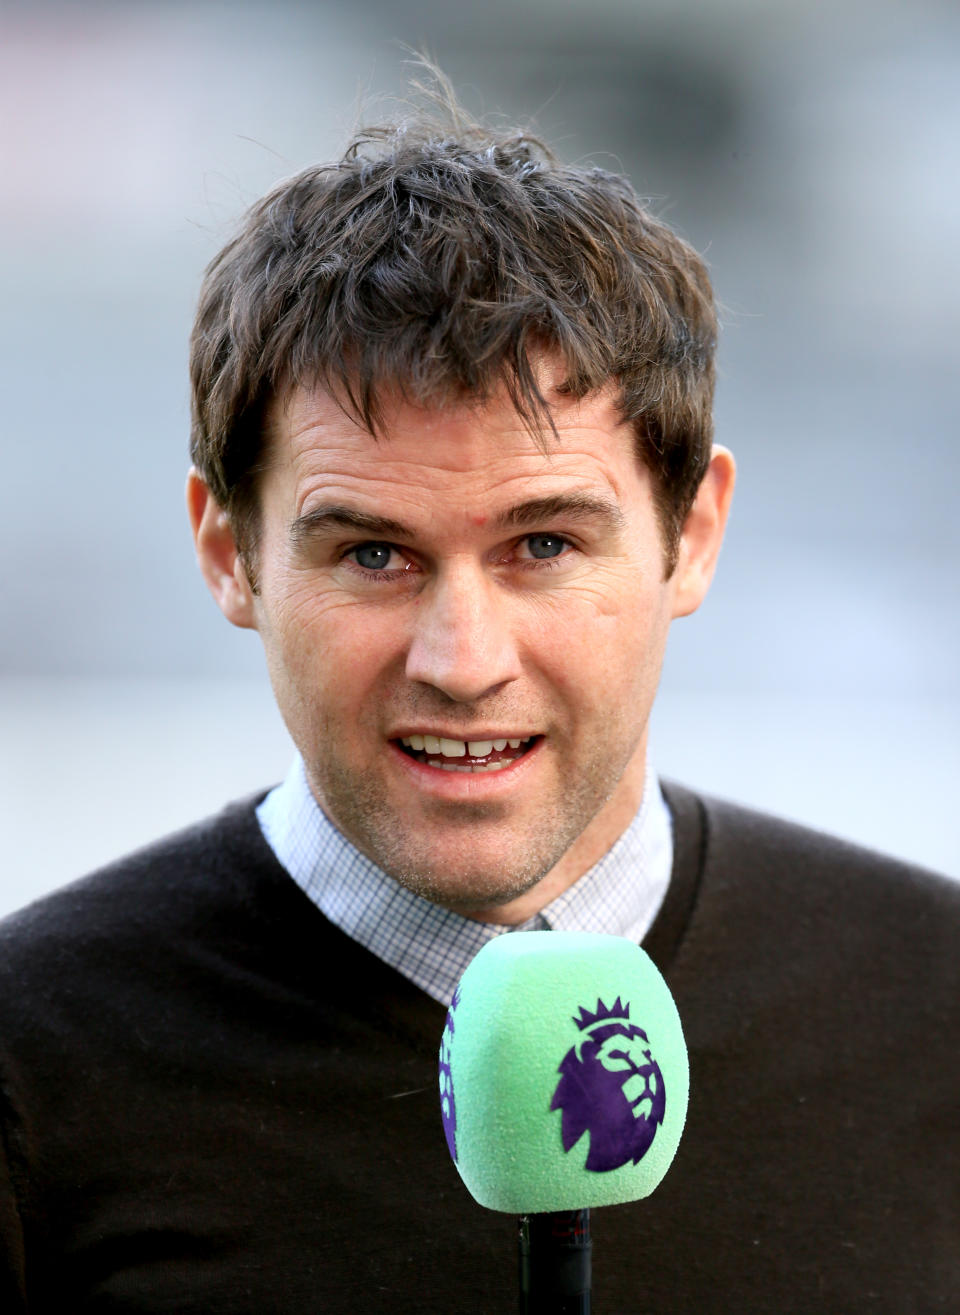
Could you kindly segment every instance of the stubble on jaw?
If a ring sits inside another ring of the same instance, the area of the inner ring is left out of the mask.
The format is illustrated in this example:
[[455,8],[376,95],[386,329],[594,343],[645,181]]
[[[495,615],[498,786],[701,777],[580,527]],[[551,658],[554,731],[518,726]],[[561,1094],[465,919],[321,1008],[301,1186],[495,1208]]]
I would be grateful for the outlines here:
[[527,894],[553,870],[612,796],[623,777],[632,754],[622,763],[612,763],[607,755],[596,755],[566,781],[562,800],[555,800],[537,814],[536,825],[524,840],[522,852],[513,855],[509,872],[488,869],[479,850],[483,843],[472,830],[477,825],[495,828],[499,818],[509,825],[510,805],[505,801],[454,805],[440,801],[427,801],[426,810],[453,835],[462,831],[462,844],[440,872],[428,835],[417,835],[414,823],[385,808],[382,788],[369,776],[358,775],[333,762],[307,770],[311,791],[322,810],[347,839],[397,883],[423,899],[465,915],[480,916]]

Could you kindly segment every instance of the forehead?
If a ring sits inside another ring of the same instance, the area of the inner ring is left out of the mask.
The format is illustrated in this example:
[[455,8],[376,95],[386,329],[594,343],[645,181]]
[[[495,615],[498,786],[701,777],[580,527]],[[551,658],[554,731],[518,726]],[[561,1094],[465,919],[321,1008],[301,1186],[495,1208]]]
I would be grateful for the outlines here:
[[483,402],[466,401],[431,408],[408,402],[395,393],[384,398],[382,420],[375,436],[347,414],[334,398],[322,390],[299,389],[272,405],[268,414],[267,467],[262,488],[265,502],[296,516],[310,509],[311,501],[334,494],[361,500],[394,501],[428,513],[434,500],[456,498],[459,506],[477,511],[518,499],[578,487],[603,487],[621,502],[646,486],[646,471],[637,457],[633,429],[621,421],[613,388],[579,400],[557,393],[548,398],[556,431],[532,432],[505,393]]

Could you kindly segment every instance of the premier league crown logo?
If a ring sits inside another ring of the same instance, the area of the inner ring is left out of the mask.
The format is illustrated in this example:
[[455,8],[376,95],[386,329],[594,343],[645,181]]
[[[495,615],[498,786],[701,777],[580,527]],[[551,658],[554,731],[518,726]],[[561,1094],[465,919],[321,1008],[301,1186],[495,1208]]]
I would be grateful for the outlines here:
[[646,1031],[629,1021],[630,1006],[618,998],[609,1008],[598,998],[595,1012],[580,1006],[579,1016],[572,1020],[584,1036],[567,1053],[558,1068],[561,1075],[550,1108],[562,1110],[561,1135],[564,1152],[569,1152],[586,1131],[591,1135],[585,1169],[602,1173],[622,1167],[630,1160],[636,1165],[648,1150],[665,1115],[666,1097],[661,1069],[654,1058]]

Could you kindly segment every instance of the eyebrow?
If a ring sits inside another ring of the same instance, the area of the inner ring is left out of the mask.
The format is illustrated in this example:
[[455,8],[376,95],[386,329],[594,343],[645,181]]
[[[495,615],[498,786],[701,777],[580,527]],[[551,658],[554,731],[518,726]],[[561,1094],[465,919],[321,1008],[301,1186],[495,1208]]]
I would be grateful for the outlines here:
[[625,516],[617,504],[608,499],[585,493],[572,492],[528,500],[507,509],[496,518],[496,525],[500,528],[509,529],[526,528],[556,520],[575,521],[599,521],[614,529],[621,529],[625,524]]
[[[573,492],[526,500],[503,511],[495,519],[494,526],[499,529],[520,529],[541,525],[560,519],[567,521],[598,521],[615,530],[623,527],[626,518],[620,508],[612,501],[589,494]],[[339,504],[316,507],[298,517],[292,524],[290,532],[292,541],[299,546],[311,538],[345,530],[377,538],[411,540],[416,537],[414,531],[397,520]]]
[[348,530],[373,537],[410,539],[413,535],[408,528],[396,520],[342,505],[324,505],[299,516],[291,525],[290,535],[294,543],[298,545],[313,537],[340,530]]

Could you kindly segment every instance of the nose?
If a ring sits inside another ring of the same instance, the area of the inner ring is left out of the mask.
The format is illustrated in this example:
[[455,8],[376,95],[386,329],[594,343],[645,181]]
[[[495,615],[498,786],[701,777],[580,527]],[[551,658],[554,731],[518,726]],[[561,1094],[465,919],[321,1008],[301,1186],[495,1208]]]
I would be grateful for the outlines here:
[[447,567],[418,597],[413,631],[407,656],[406,673],[408,679],[434,687],[456,702],[474,702],[520,676],[521,668],[511,620],[509,602],[498,585],[478,569],[466,564]]

